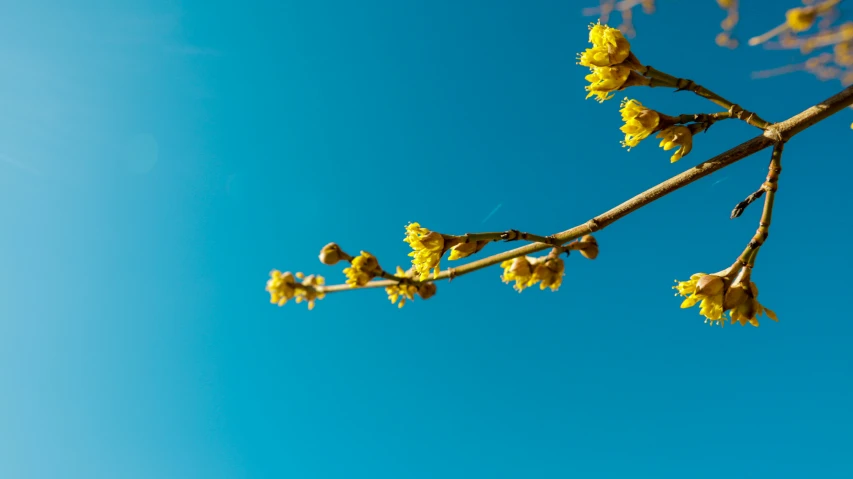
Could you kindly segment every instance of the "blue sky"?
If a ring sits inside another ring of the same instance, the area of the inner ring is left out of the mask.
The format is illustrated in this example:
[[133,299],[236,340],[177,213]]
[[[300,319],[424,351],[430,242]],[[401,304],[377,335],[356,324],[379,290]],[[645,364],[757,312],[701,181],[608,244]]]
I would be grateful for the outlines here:
[[[331,240],[351,251],[367,248],[388,266],[407,263],[404,225],[412,220],[448,234],[514,228],[546,235],[572,226],[756,133],[746,125],[721,123],[696,139],[693,152],[674,166],[652,140],[627,153],[620,147],[618,99],[601,105],[583,99],[584,70],[573,63],[586,40],[585,2],[174,2],[31,1],[5,4],[0,29],[0,216],[5,226],[0,243],[0,476],[7,478],[524,477],[849,477],[853,472],[853,363],[847,281],[853,255],[843,239],[851,233],[849,185],[850,113],[845,111],[797,137],[787,145],[773,226],[753,276],[765,302],[782,320],[751,327],[708,328],[695,310],[679,310],[672,280],[728,267],[756,229],[760,207],[731,222],[730,208],[762,183],[770,152],[753,157],[644,208],[598,234],[601,254],[594,262],[572,255],[561,291],[514,293],[493,267],[439,286],[437,297],[396,309],[379,289],[330,295],[309,313],[303,305],[271,306],[263,289],[270,268],[318,273],[340,283],[340,270],[318,264],[316,253]],[[841,87],[800,74],[753,81],[748,73],[800,60],[793,53],[718,49],[712,42],[723,14],[713,2],[659,2],[658,14],[636,17],[635,51],[645,63],[700,82],[775,121],[826,98]],[[625,93],[669,114],[715,111],[714,106],[684,92],[631,90]],[[779,24],[786,2],[750,2],[741,12],[744,37]]]

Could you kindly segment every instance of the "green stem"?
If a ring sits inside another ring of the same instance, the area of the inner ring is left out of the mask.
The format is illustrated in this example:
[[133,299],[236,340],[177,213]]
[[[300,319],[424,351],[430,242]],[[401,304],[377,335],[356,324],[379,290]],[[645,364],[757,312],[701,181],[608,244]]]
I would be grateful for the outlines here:
[[747,261],[746,265],[749,269],[750,268],[754,267],[755,262],[757,258],[757,256],[760,251],[760,249],[755,249],[750,255]]

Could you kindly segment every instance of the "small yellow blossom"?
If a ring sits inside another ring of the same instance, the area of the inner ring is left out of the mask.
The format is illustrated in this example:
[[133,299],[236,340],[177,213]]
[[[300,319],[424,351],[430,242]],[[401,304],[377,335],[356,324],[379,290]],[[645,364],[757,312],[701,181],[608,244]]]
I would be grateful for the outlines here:
[[280,270],[273,270],[270,274],[270,278],[267,282],[265,289],[271,294],[270,303],[282,306],[289,300],[293,298],[296,293],[296,283],[294,275],[289,272],[282,273]]
[[503,282],[508,283],[515,281],[514,289],[521,293],[527,287],[531,285],[532,274],[532,264],[536,263],[535,259],[527,257],[520,257],[502,262],[500,265],[505,270],[501,278]]
[[603,25],[599,23],[590,25],[589,41],[594,45],[580,54],[578,64],[589,67],[602,67],[616,65],[621,63],[627,59],[630,53],[630,44],[620,30]]
[[564,262],[558,255],[549,255],[541,261],[535,267],[531,278],[528,285],[531,286],[537,282],[540,282],[540,289],[543,290],[549,288],[553,291],[557,291],[561,284],[564,273]]
[[693,306],[701,301],[700,308],[700,314],[706,318],[705,322],[713,325],[715,321],[723,325],[723,303],[725,286],[723,278],[713,275],[707,275],[704,273],[696,273],[687,281],[680,282],[676,280],[677,285],[672,288],[678,290],[676,295],[680,295],[686,298],[681,304],[681,308],[688,308]]
[[627,98],[622,102],[620,111],[624,124],[620,129],[625,135],[625,139],[622,143],[623,146],[629,148],[637,146],[639,142],[647,137],[656,130],[659,124],[660,118],[659,114],[655,111],[644,107],[639,101]]
[[[392,304],[397,304],[399,309],[403,307],[407,299],[413,302],[414,294],[418,291],[418,287],[407,281],[401,281],[400,283],[385,288],[388,295],[389,299]],[[402,278],[408,278],[404,270],[398,266],[396,270],[396,276]]]
[[402,283],[395,285],[386,287],[386,292],[388,295],[389,299],[392,304],[397,304],[399,309],[405,305],[406,299],[412,301],[416,292],[417,292],[418,288],[411,284]]
[[584,88],[588,91],[586,99],[595,96],[597,101],[602,102],[613,97],[612,92],[620,90],[624,88],[628,80],[631,73],[631,68],[623,65],[615,65],[617,66],[599,67],[591,68],[591,73],[584,78],[591,83]]
[[477,241],[475,242],[460,243],[450,248],[450,254],[449,259],[451,261],[467,257],[483,249],[489,241]]
[[756,327],[760,326],[757,316],[765,313],[770,318],[775,321],[778,321],[777,315],[771,310],[760,304],[757,299],[758,293],[757,287],[754,282],[749,282],[750,286],[747,292],[745,301],[731,309],[729,313],[732,323],[738,322],[742,325],[750,324]]
[[791,30],[795,32],[799,32],[807,30],[812,26],[816,18],[817,13],[817,9],[805,7],[807,8],[792,8],[786,12],[786,23]]
[[365,251],[361,251],[360,255],[352,259],[350,267],[345,268],[343,271],[347,278],[346,283],[352,287],[358,287],[365,286],[371,280],[381,272],[377,258]]
[[439,233],[423,228],[417,223],[411,223],[406,227],[407,235],[404,239],[411,247],[414,250],[408,255],[413,257],[412,263],[418,275],[418,279],[422,281],[428,278],[432,269],[434,277],[438,276],[441,257],[445,253],[444,237]]
[[297,288],[295,296],[295,301],[300,304],[303,300],[307,301],[308,309],[313,310],[316,299],[323,299],[325,295],[323,292],[318,292],[315,287],[325,285],[325,280],[322,276],[316,275],[311,275],[305,276],[301,273],[297,273],[297,277],[304,278],[302,282],[302,288]]
[[624,38],[622,32],[618,29],[610,27],[605,24],[597,23],[588,25],[589,33],[588,41],[595,46],[618,46],[618,40]]
[[679,160],[690,152],[692,148],[692,134],[689,128],[684,126],[672,126],[659,132],[656,137],[662,139],[659,146],[666,151],[676,147],[679,147],[671,157],[671,164]]

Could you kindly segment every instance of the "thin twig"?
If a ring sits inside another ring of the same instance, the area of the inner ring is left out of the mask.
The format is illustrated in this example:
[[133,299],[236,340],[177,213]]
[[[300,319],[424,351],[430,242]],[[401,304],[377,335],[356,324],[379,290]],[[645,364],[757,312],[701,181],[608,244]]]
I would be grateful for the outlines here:
[[761,187],[766,191],[766,195],[762,214],[757,231],[739,258],[740,262],[747,265],[752,266],[759,249],[764,243],[769,235],[769,230],[771,223],[775,197],[778,185],[778,179],[782,169],[781,164],[782,155],[784,148],[784,142],[778,142],[774,146],[769,167],[768,175],[765,182]]
[[755,113],[744,109],[739,105],[726,99],[721,96],[689,79],[679,78],[646,65],[641,73],[645,76],[665,82],[670,87],[675,88],[675,91],[690,91],[702,97],[707,99],[720,106],[726,108],[730,115],[760,129],[765,129],[772,124],[762,119]]
[[734,219],[740,217],[747,207],[752,203],[763,196],[765,192],[763,185],[760,189],[751,194],[745,199],[737,204],[731,213],[730,219]]

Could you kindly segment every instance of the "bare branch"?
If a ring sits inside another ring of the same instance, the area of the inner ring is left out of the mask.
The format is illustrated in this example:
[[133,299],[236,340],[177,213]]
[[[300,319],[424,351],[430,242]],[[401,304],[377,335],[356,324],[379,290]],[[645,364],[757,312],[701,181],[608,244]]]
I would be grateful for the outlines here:
[[[853,86],[852,86],[786,120],[769,126],[762,134],[687,170],[643,192],[584,223],[551,236],[561,245],[582,236],[602,229],[645,206],[681,188],[779,142],[785,142],[797,134],[836,113],[846,107],[853,105]],[[453,278],[521,256],[530,254],[552,248],[553,244],[534,243],[474,261],[461,266],[443,271],[434,279],[426,280],[431,281]],[[329,293],[355,289],[383,287],[394,285],[395,281],[384,280],[371,282],[360,288],[351,288],[347,285],[336,285],[324,287],[317,287],[318,291]]]

